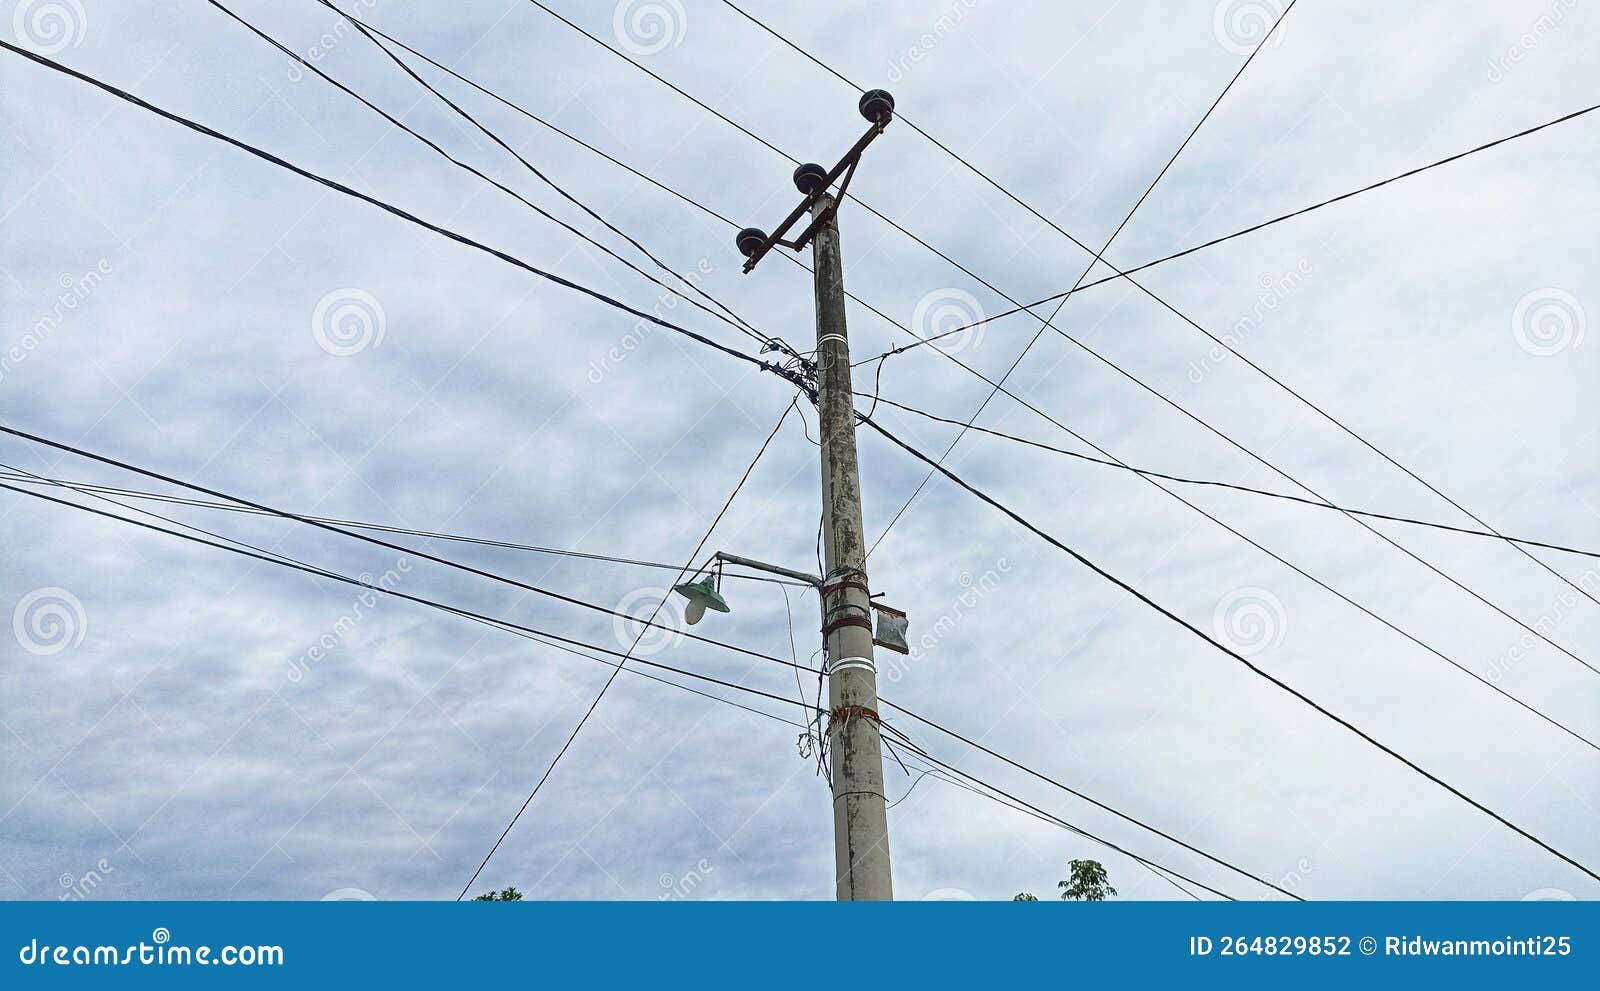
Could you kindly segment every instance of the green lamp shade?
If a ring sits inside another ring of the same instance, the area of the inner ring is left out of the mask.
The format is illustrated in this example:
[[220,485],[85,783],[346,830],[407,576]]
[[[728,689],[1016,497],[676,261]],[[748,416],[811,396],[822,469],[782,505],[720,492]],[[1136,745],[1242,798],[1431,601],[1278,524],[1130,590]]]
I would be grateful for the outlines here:
[[690,626],[698,623],[709,608],[718,612],[729,613],[730,608],[714,586],[712,577],[708,576],[700,581],[676,585],[673,591],[689,600],[684,613],[686,621]]

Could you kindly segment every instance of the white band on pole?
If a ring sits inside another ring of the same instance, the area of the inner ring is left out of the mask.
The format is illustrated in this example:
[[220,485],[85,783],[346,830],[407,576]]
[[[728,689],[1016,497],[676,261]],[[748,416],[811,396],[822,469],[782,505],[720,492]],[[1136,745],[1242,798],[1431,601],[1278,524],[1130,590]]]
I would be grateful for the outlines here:
[[830,676],[841,671],[854,669],[865,670],[875,674],[876,670],[873,658],[862,656],[849,656],[841,659],[827,668],[826,673]]
[[826,344],[831,341],[837,341],[843,344],[848,344],[847,338],[843,334],[829,333],[818,338],[818,343],[819,347]]

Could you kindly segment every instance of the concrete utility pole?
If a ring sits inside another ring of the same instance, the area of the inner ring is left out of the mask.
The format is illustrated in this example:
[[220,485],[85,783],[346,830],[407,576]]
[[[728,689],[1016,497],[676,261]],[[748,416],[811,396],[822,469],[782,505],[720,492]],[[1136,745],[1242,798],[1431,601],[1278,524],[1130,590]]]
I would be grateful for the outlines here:
[[[740,231],[736,239],[748,273],[776,245],[800,252],[809,242],[813,250],[817,340],[814,365],[820,426],[822,506],[826,567],[820,586],[830,702],[826,732],[831,756],[836,860],[836,891],[838,900],[891,900],[892,890],[870,593],[867,580],[853,399],[837,209],[863,152],[893,119],[894,100],[885,90],[866,90],[857,107],[871,126],[831,170],[810,162],[796,168],[793,181],[804,198],[771,235],[752,227]],[[788,233],[810,212],[809,224],[792,240]],[[837,182],[838,196],[828,191]]]
[[830,706],[829,733],[832,762],[838,900],[890,900],[892,892],[875,665],[856,443],[856,427],[838,225],[833,196],[825,194],[817,198],[811,210],[818,226],[813,239],[817,339],[816,351],[825,563],[823,595]]

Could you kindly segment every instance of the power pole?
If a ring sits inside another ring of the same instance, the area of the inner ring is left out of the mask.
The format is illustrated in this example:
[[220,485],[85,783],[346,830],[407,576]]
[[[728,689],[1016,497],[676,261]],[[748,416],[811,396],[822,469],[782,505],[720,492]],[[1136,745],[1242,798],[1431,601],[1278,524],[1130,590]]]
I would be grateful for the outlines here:
[[828,731],[831,752],[838,900],[890,900],[892,891],[869,587],[867,578],[853,399],[836,206],[832,195],[818,196],[811,210],[818,225],[813,241],[817,339],[817,370],[825,571],[822,592],[830,707]]
[[[862,96],[858,109],[872,125],[831,171],[807,162],[795,170],[794,181],[805,198],[771,236],[751,227],[737,238],[747,273],[776,244],[799,251],[808,243],[812,246],[817,338],[814,358],[820,429],[822,507],[826,570],[820,587],[830,705],[826,732],[831,756],[836,862],[836,893],[839,900],[891,900],[892,888],[870,595],[866,566],[856,435],[836,197],[828,191],[837,180],[841,199],[863,151],[892,119],[893,99],[886,91],[872,89]],[[810,223],[796,239],[784,240],[785,234],[809,211]]]

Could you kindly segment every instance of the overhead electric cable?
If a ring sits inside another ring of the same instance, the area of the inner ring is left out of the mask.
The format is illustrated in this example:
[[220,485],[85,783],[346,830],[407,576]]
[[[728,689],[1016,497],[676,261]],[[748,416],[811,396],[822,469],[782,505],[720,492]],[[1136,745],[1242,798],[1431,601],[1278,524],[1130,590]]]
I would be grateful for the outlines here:
[[[199,544],[358,587],[373,592],[391,596],[506,629],[532,634],[572,646],[621,658],[627,656],[624,652],[480,613],[414,594],[326,570],[314,565],[299,563],[284,556],[260,553],[138,520],[1,482],[0,488]],[[711,676],[644,658],[632,657],[632,662],[744,692],[787,705],[810,705],[785,696],[764,692]]]
[[[1595,104],[1398,174],[1212,239],[1084,284],[1078,288],[1078,292],[1097,287],[1189,255],[1374,190],[1509,142],[1576,119],[1600,109],[1600,104]],[[890,351],[886,355],[896,354],[1029,310],[1033,307],[1061,298],[1067,294],[1063,291],[1012,308]]]
[[[458,81],[643,181],[678,199],[689,206],[735,230],[744,226],[687,194],[670,186],[478,82],[445,63],[429,55],[353,13],[342,13],[346,19],[358,23],[374,34]],[[871,303],[846,289],[845,296],[901,331],[911,334],[909,329]],[[794,255],[780,252],[781,257],[809,273],[810,267]]]
[[[173,537],[423,605],[607,665],[617,671],[622,670],[622,663],[608,661],[583,652],[588,649],[621,658],[628,657],[622,652],[576,640],[333,572],[274,552],[267,552],[231,538],[222,543],[41,493],[1,483],[0,488]],[[951,771],[1018,804],[1008,806],[1041,818],[1115,850],[1151,868],[1165,871],[1227,899],[1223,893],[1101,838],[1035,806],[1027,804],[966,771]],[[823,712],[810,704],[698,672],[642,658],[631,658],[634,662],[764,699],[802,707],[808,711]],[[627,672],[794,726],[802,724],[629,667]],[[931,755],[919,750],[921,757],[937,762]],[[985,793],[992,800],[1008,803]],[[194,529],[192,525],[168,521]]]
[[[1108,458],[1099,458],[999,430],[973,425],[970,430],[1048,452],[1153,478],[1189,485],[1221,488],[1369,518],[1401,523],[1591,557],[1600,558],[1600,551],[1520,537],[1513,537],[1487,530],[1456,526],[1417,518],[1351,508],[1301,496],[1227,482],[1181,476],[1133,466]],[[874,402],[937,422],[960,427],[964,422],[878,396],[874,396]]]
[[[1037,537],[1071,557],[1090,570],[1242,665],[1248,670],[1344,728],[1387,755],[1594,880],[1600,881],[1600,874],[1457,788],[1292,686],[1253,663],[1242,654],[1229,648],[1174,612],[1072,548],[943,466],[937,466],[935,470],[962,489],[1003,514]],[[933,458],[905,442],[873,420],[862,417],[863,422],[891,443],[925,464],[935,465]]]
[[[414,138],[456,167],[484,181],[667,292],[679,297],[766,347],[771,345],[771,339],[754,328],[686,278],[664,264],[626,235],[622,235],[666,272],[703,295],[728,314],[717,312],[641,268],[586,233],[550,213],[516,191],[448,152],[441,146],[383,109],[349,86],[327,73],[315,63],[299,55],[249,21],[216,0],[206,1],[250,31],[257,37],[372,111],[393,126]],[[584,209],[588,209],[547,179],[518,154],[517,159],[548,184]],[[372,39],[389,58],[394,58],[376,39]],[[589,211],[594,216],[610,227],[603,219]],[[423,83],[431,92],[438,93]]]
[[[1477,524],[1499,536],[1504,536],[1480,517],[1470,511],[1458,501],[1448,496],[1431,483],[1372,443],[1364,436],[1328,412],[1323,408],[1239,351],[1223,337],[1218,337],[1139,282],[1131,278],[1131,273],[1149,265],[1129,270],[1123,270],[1103,259],[1102,253],[1096,253],[1095,260],[1113,269],[1114,274],[1093,283],[1086,284],[1084,280],[1088,273],[1081,276],[1067,292],[1048,297],[1030,304],[1020,305],[1006,313],[1031,311],[1031,307],[1050,300],[1059,299],[1063,305],[1067,297],[1088,287],[1124,277],[1133,286],[1212,341],[1236,356],[1249,367],[1298,401],[1307,406],[1362,445],[1430,491]],[[1570,120],[1596,109],[1600,109],[1600,104],[1562,116],[1554,120],[1478,146],[1415,169],[1410,170],[1399,175],[1367,186],[1355,191],[1325,200],[1320,203],[1282,216],[1274,220],[1259,224],[1233,235],[1226,236],[1177,254],[1171,255],[1152,264],[1178,257],[1196,250],[1260,229],[1273,223],[1306,213],[1323,206],[1375,189],[1393,182],[1463,158],[1476,153]],[[906,119],[903,114],[896,114],[908,126],[976,175],[1065,237],[1073,244],[1087,251],[1089,247],[1058,224],[1033,207],[924,130]],[[723,0],[724,4],[738,13],[767,33],[859,92],[863,91],[861,86],[848,78],[765,23],[744,11],[729,0]],[[1527,548],[1511,542],[1513,549],[1546,572],[1599,606],[1600,600],[1592,593],[1535,555]],[[1517,620],[1508,613],[1491,603],[1438,569],[1433,569],[1440,575],[1476,597],[1486,605],[1490,606],[1542,639],[1583,663],[1580,659],[1535,631],[1531,630],[1528,625]],[[967,330],[982,323],[989,322],[985,319],[966,325],[900,348],[892,349],[876,359],[866,359],[880,361],[880,374],[882,359],[939,338]],[[1236,80],[1260,48],[1259,43],[1234,78]],[[1272,26],[1263,37],[1263,44],[1277,28],[1277,21]],[[1282,20],[1293,5],[1292,1],[1279,16],[1278,21]],[[1063,333],[1052,326],[1054,314],[1050,321],[1046,321],[1046,326],[1056,329],[1058,333]],[[923,486],[919,486],[912,496],[913,501]],[[1391,541],[1397,549],[1406,550]],[[896,513],[895,520],[899,519],[900,513]],[[1410,555],[1420,562],[1421,558]],[[1032,348],[1032,340],[1027,347]],[[1006,376],[1002,376],[1001,382],[1005,380]],[[1057,312],[1061,309],[1058,303]],[[957,442],[961,438],[958,433]],[[1038,334],[1033,339],[1037,340]]]
[[454,231],[432,223],[399,207],[297,165],[262,149],[148,102],[130,92],[31,51],[0,39],[0,48],[93,86],[117,98],[202,134],[224,142],[265,161],[384,211],[448,239],[483,252],[539,277],[583,294],[647,322],[668,329],[729,356],[793,381],[792,376],[779,365],[761,360],[693,331],[631,306],[589,287],[536,267],[517,257]]
[[[549,778],[597,708],[623,667],[632,656],[650,625],[673,592],[670,588],[664,594],[649,618],[639,631],[624,657],[602,686],[519,808],[483,859],[456,900],[463,898]],[[731,492],[687,559],[674,583],[681,582],[697,560],[715,530],[749,479],[796,404],[792,401],[785,408],[772,429],[763,441]],[[806,705],[802,698],[798,704]]]
[[793,349],[782,341],[760,331],[747,320],[707,291],[696,281],[685,276],[659,258],[646,246],[600,214],[548,176],[476,117],[432,85],[385,45],[384,41],[357,18],[344,14],[328,0],[317,0],[345,22],[350,23],[365,38],[416,83],[491,140],[513,158],[527,171],[563,198],[632,246],[656,266],[726,314],[725,320],[743,328],[766,348],[794,355]]
[[[1186,843],[1138,818],[1119,811],[1084,794],[1052,780],[1036,774],[1042,780],[1046,780],[1070,794],[1093,804],[1149,832],[1182,846],[1187,850],[1230,870],[1248,879],[1262,881],[1259,877],[1239,867],[1196,846]],[[450,606],[407,593],[402,593],[341,577],[339,580],[367,587],[426,605],[430,605],[460,614],[469,619],[481,619],[550,637],[562,642],[619,657],[627,656],[621,652],[598,647],[594,645],[564,637],[546,631],[520,626],[480,614]],[[772,655],[749,650],[704,637],[697,639],[708,644],[728,649],[812,675],[820,677],[822,671]],[[68,453],[74,453],[110,464],[117,467],[125,467],[122,463],[74,448]],[[56,502],[64,502],[35,492],[0,483],[0,487]],[[965,739],[957,734],[923,717],[915,717],[927,725],[946,733],[957,739]],[[23,439],[34,440],[32,436],[0,424],[0,432],[8,433]],[[210,546],[218,546],[225,550],[237,550],[230,547],[218,545],[187,534],[174,534]],[[35,441],[59,449],[65,449],[65,446],[39,438]],[[239,552],[283,565],[287,562],[272,559],[248,552]],[[128,465],[126,469],[139,474],[152,475],[147,470]],[[159,529],[137,520],[124,520],[149,529]],[[77,507],[102,515],[109,515],[102,512],[85,507]],[[657,664],[652,666],[662,667],[680,673],[679,669]],[[602,612],[606,610],[592,604],[585,604]],[[638,617],[624,616],[625,618],[638,622]],[[185,484],[174,481],[171,484]],[[63,503],[70,506],[76,505],[71,503]],[[643,663],[642,659],[633,658]],[[306,570],[305,566],[298,570]],[[324,574],[320,570],[315,573]],[[297,565],[289,564],[292,568]],[[112,516],[117,519],[124,518]]]
[[[1069,340],[1076,341],[1071,335],[1054,327],[1054,322],[1067,301],[1088,276],[1159,183],[1240,78],[1298,1],[1290,1],[1212,103],[1206,110],[1097,252],[1068,292],[1060,298],[1052,312],[1001,376],[936,462],[942,465],[1035,345],[1047,329],[1053,329]],[[924,477],[868,549],[868,557],[883,540],[924,489],[934,473],[930,470]]]
[[[219,540],[273,560],[318,577],[342,579],[342,576],[299,559],[123,502],[105,493],[110,487],[88,485],[39,475],[0,462],[0,468],[7,469],[0,477],[70,490]],[[522,628],[504,625],[498,620],[459,613],[457,614],[496,629],[544,644],[557,650],[615,668],[617,663]],[[631,674],[802,729],[804,724],[637,669],[628,669]],[[154,527],[163,534],[182,537],[183,533]],[[120,522],[138,523],[132,519],[106,514]],[[58,500],[61,504],[87,510],[68,501]],[[801,706],[812,708],[801,699]]]
[[[436,540],[652,569],[678,571],[679,565],[612,555],[522,543],[333,517],[298,514],[307,519],[336,525]],[[88,494],[98,493],[135,499],[263,517],[278,518],[276,514],[224,501],[201,499],[73,480],[44,478],[17,472],[0,471],[0,478],[30,484],[63,485]],[[767,575],[748,574],[727,569],[723,577],[809,589],[815,588],[809,583]]]
[[272,515],[438,564],[568,604],[650,627],[665,629],[685,638],[761,659],[776,659],[769,655],[660,624],[628,614],[510,577],[417,549],[263,504],[138,466],[131,463],[0,424],[0,432],[166,483],[245,506]]

